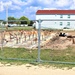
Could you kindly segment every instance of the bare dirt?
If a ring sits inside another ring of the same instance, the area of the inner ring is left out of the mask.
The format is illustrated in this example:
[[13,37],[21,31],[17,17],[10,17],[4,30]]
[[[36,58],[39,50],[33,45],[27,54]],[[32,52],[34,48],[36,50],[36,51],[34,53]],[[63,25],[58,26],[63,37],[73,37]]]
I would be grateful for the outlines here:
[[[68,35],[64,37],[65,36],[59,36],[60,31],[59,33],[56,33],[56,36],[55,36],[46,43],[42,48],[49,49],[57,49],[62,50],[60,49],[65,49],[71,46],[72,47],[74,47],[75,45],[75,31],[62,31],[60,32],[64,33]],[[69,38],[68,37],[68,36],[73,36]],[[72,37],[73,37],[73,38],[72,39]]]
[[36,66],[28,64],[24,65],[17,66],[13,65],[5,64],[7,65],[0,64],[0,75],[75,75],[75,67],[74,67],[71,69],[66,68],[66,67],[62,69],[57,68],[53,67],[47,67],[49,68],[42,66]]
[[[35,48],[33,49],[38,48],[38,32],[36,30],[30,31],[26,31],[22,30],[20,31],[12,31],[8,32],[10,31],[5,31],[2,33],[0,33],[0,46],[2,46],[1,43],[2,45],[2,38],[3,40],[3,46],[5,47],[22,47],[31,49],[32,47],[32,49]],[[70,46],[75,46],[75,31],[50,31],[44,30],[46,31],[41,31],[41,37],[40,35],[41,43],[41,48],[52,49],[64,49],[69,47]],[[59,33],[61,32],[67,34],[69,36],[73,36],[73,39],[72,37],[68,38],[67,36],[63,37],[61,36],[60,38]]]

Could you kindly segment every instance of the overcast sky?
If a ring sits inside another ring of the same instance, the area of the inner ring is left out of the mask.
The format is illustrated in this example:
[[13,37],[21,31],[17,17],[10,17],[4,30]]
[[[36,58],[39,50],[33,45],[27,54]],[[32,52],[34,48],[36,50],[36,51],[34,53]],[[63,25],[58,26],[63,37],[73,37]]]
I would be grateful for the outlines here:
[[8,6],[9,17],[10,16],[12,16],[16,18],[20,18],[21,16],[25,16],[29,18],[30,20],[35,19],[35,15],[37,10],[42,9],[42,10],[47,9],[45,10],[51,9],[49,10],[57,9],[61,9],[59,10],[64,9],[75,9],[75,0],[0,0],[0,19],[2,19],[6,20],[6,6]]

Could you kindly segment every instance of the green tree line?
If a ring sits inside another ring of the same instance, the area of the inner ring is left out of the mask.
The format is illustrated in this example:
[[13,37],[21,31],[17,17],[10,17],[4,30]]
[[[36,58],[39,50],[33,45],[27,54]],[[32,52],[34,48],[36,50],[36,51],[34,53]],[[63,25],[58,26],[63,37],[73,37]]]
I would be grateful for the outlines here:
[[[17,18],[9,16],[8,19],[9,23],[14,23],[15,22],[17,24],[27,24],[31,26],[33,23],[33,21],[30,21],[27,17],[23,16],[19,18]],[[19,20],[20,20],[20,21],[19,22]]]

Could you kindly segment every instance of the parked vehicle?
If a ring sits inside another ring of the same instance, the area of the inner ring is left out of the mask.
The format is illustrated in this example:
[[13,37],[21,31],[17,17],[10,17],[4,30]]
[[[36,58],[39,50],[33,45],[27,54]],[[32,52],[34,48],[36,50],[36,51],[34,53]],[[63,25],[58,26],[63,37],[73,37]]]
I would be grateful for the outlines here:
[[8,24],[8,27],[12,27],[17,26],[17,24]]

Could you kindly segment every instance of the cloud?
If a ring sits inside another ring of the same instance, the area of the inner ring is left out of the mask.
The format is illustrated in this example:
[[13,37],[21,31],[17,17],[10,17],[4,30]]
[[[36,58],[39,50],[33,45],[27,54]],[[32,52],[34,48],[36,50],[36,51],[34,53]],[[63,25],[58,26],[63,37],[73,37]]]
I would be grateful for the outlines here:
[[42,10],[56,10],[58,8],[45,8]]
[[74,5],[75,4],[75,0],[73,0]]
[[54,1],[52,0],[36,0],[41,4],[45,5],[49,5]]
[[22,6],[31,4],[33,0],[21,1],[23,0],[11,0],[14,4]]
[[41,9],[45,10],[49,10],[62,9],[75,9],[75,0],[0,0],[0,13],[2,13],[3,14],[5,10],[7,5],[8,5],[9,10],[9,14],[11,17],[12,13],[14,17],[17,17],[26,16],[31,19],[33,19],[34,18],[35,20],[35,15],[37,10]]
[[2,12],[4,10],[3,5],[2,1],[1,3],[0,1],[0,12]]
[[50,7],[54,1],[55,0],[37,0],[33,2],[34,4],[33,5],[37,6],[41,6],[42,8],[45,7]]
[[4,7],[8,6],[6,5],[11,6],[12,4],[12,2],[11,1],[7,2],[3,3],[5,2],[0,1],[0,12],[4,11]]
[[12,2],[10,1],[6,2],[3,2],[4,6],[8,6],[6,5],[11,6],[12,4]]
[[66,1],[62,0],[56,0],[55,3],[58,7],[63,7],[71,5],[72,1],[73,0],[64,0]]
[[31,13],[29,14],[34,13],[39,9],[41,10],[41,7],[39,6],[37,7],[32,6],[25,8],[24,14],[25,13]]
[[75,0],[73,0],[71,5],[70,8],[71,9],[75,9]]
[[1,1],[0,4],[0,12],[4,11],[4,8],[5,10],[8,5],[9,10],[20,10],[21,8],[21,6],[15,4],[14,5],[12,1],[4,2]]
[[13,3],[17,5],[24,5],[26,3],[21,1],[22,0],[12,0]]
[[[40,6],[38,7],[31,6],[23,9],[25,10],[21,12],[20,10],[19,15],[16,16],[19,17],[20,17],[24,15],[30,19],[35,19],[35,15],[37,10],[40,9],[41,11],[42,8]],[[18,14],[18,12],[15,13]]]
[[21,8],[21,7],[16,5],[12,5],[11,10],[17,10],[15,9],[20,10]]

